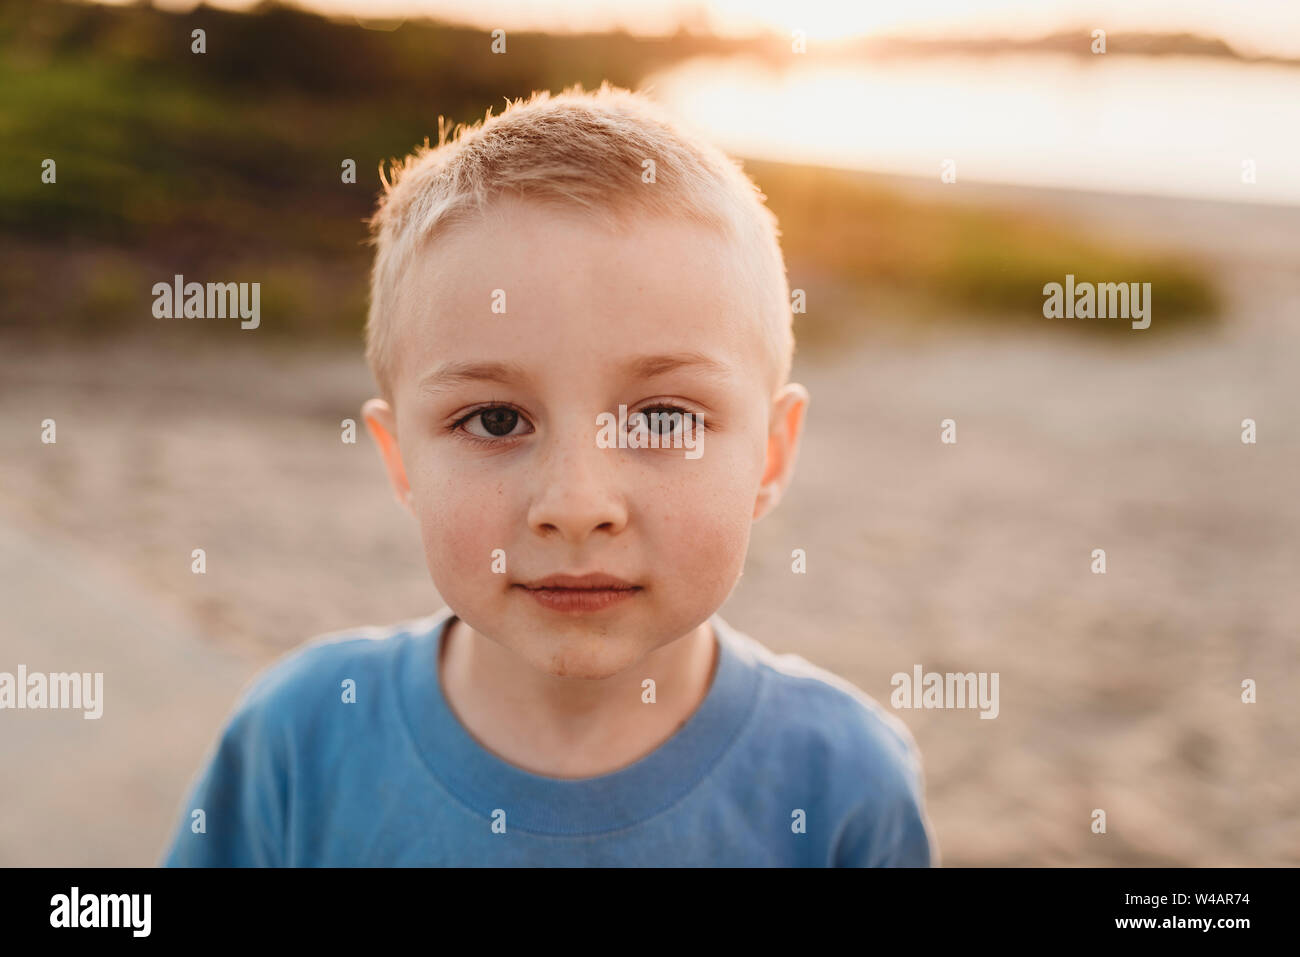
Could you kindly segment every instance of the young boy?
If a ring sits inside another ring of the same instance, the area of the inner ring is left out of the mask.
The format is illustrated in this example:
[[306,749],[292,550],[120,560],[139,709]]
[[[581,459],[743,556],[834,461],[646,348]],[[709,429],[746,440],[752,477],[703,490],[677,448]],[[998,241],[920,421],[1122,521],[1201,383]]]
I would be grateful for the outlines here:
[[372,223],[376,245],[367,351],[381,394],[362,409],[399,502],[417,521],[431,578],[447,607],[423,620],[320,637],[263,672],[244,694],[183,810],[167,865],[928,866],[937,863],[915,742],[900,721],[852,685],[794,655],[776,655],[717,615],[742,572],[752,523],[775,507],[792,474],[809,394],[788,379],[793,348],[789,294],[775,220],[751,180],[720,152],[672,126],[644,96],[607,87],[525,100],[399,163]]

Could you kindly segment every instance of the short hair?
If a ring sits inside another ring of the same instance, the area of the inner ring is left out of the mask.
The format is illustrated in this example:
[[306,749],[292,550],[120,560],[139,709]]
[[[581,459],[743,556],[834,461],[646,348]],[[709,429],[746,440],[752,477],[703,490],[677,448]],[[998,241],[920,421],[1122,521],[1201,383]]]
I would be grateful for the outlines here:
[[[776,217],[766,205],[766,197],[738,164],[717,148],[676,126],[648,96],[605,84],[592,93],[575,84],[555,96],[545,91],[510,102],[502,113],[470,126],[458,124],[449,138],[447,124],[439,117],[439,143],[431,148],[428,141],[403,160],[394,160],[388,177],[379,165],[384,191],[369,222],[375,252],[366,329],[366,356],[383,397],[392,403],[393,317],[400,278],[421,245],[456,224],[474,220],[495,197],[510,196],[579,209],[610,226],[629,214],[674,216],[711,226],[744,250],[745,276],[756,296],[769,364],[767,372],[772,394],[788,380],[794,349],[790,295]],[[653,160],[653,186],[642,180],[647,160]]]

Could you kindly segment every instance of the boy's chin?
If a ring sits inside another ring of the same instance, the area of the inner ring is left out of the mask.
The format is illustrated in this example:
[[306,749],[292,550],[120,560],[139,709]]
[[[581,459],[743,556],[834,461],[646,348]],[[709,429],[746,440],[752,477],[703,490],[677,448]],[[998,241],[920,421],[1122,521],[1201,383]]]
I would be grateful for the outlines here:
[[556,637],[550,642],[519,650],[534,668],[543,673],[553,677],[595,680],[610,678],[623,672],[641,660],[650,649],[634,647],[630,641],[620,640],[612,634],[578,637]]

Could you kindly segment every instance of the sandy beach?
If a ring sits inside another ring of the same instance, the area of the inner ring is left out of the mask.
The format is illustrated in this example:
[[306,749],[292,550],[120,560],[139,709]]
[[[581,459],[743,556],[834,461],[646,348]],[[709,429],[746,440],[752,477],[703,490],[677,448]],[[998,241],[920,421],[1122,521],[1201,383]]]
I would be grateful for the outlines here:
[[[943,865],[1292,865],[1300,863],[1300,710],[1300,502],[1300,209],[970,185],[958,191],[961,202],[1024,206],[1193,257],[1215,276],[1227,303],[1223,322],[1199,332],[1145,342],[1136,334],[1091,341],[1039,326],[929,325],[919,334],[886,317],[850,350],[800,350],[793,374],[813,396],[797,476],[779,510],[756,525],[744,575],[721,615],[776,651],[796,653],[843,676],[888,705],[891,674],[913,670],[999,672],[1002,704],[996,721],[959,709],[898,711],[919,742]],[[414,526],[393,501],[368,434],[343,444],[339,427],[373,391],[360,349],[301,348],[232,329],[226,348],[149,338],[146,313],[137,339],[38,348],[0,343],[0,667],[104,672],[104,717],[36,711],[0,717],[0,865],[150,865],[159,859],[186,790],[239,690],[256,670],[316,634],[422,616],[438,608]],[[939,423],[957,421],[958,444],[940,444]],[[57,420],[57,444],[40,443],[41,420]],[[1241,443],[1242,419],[1257,420],[1258,444]],[[790,552],[807,551],[808,574],[791,574]],[[1241,703],[1242,680],[1257,681],[1258,703]],[[1090,554],[1105,548],[1109,571],[1093,575]],[[194,548],[206,550],[207,574],[190,572]],[[938,185],[889,179],[894,186],[926,194]],[[1096,808],[1107,812],[1105,835],[1089,828]]]

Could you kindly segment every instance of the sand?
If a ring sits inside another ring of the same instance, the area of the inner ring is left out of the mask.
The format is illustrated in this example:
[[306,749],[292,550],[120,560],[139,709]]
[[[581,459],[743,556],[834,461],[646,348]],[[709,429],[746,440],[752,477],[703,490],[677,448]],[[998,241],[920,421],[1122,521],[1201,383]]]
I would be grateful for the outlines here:
[[[894,672],[998,672],[1000,715],[983,721],[974,710],[899,710],[923,752],[930,812],[945,865],[1272,865],[1300,863],[1300,688],[1300,384],[1300,210],[968,186],[962,200],[1023,205],[1124,230],[1130,240],[1181,246],[1213,269],[1227,296],[1227,318],[1217,329],[1149,344],[1124,336],[1096,343],[1043,331],[950,326],[918,337],[895,335],[887,321],[851,351],[799,353],[794,373],[814,397],[796,479],[778,510],[755,526],[746,572],[721,614],[775,650],[793,652],[841,674],[887,705]],[[241,686],[256,670],[317,633],[420,616],[438,608],[413,524],[394,503],[367,434],[342,444],[339,427],[372,391],[360,350],[306,349],[232,330],[225,342],[188,345],[176,336],[43,348],[0,342],[0,669],[104,671],[105,711],[99,722],[72,713],[0,712],[0,865],[149,865],[160,857],[188,785]],[[943,418],[957,420],[957,445],[939,443]],[[56,419],[58,444],[40,444],[42,419]],[[1242,445],[1240,422],[1257,420],[1259,443]],[[790,572],[794,548],[807,550],[808,574]],[[1242,679],[1257,681],[1258,703],[1241,703]],[[207,574],[191,574],[192,549],[206,550]],[[1107,574],[1090,572],[1094,548],[1106,549]],[[1106,810],[1107,833],[1092,833],[1093,809]]]

